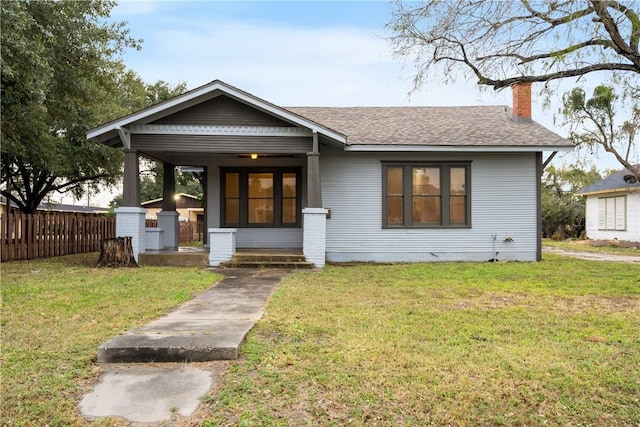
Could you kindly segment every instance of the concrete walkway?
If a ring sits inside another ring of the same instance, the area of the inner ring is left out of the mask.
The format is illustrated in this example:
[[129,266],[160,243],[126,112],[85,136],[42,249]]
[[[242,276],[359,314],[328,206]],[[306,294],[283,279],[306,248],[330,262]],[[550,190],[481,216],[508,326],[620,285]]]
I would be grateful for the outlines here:
[[122,364],[130,362],[187,362],[236,359],[239,354],[239,349],[248,332],[262,315],[269,297],[287,272],[280,270],[224,270],[225,279],[165,316],[151,322],[144,326],[112,339],[101,345],[98,351],[98,361],[104,371],[99,382],[79,403],[79,409],[83,416],[92,420],[103,417],[113,417],[127,420],[134,425],[154,426],[165,425],[177,416],[188,417],[199,407],[201,397],[214,385],[218,378],[212,371],[179,363],[175,363],[149,366],[144,364]]
[[225,278],[220,282],[170,313],[139,328],[115,337],[101,345],[98,350],[98,363],[157,362],[178,362],[224,360],[237,359],[239,352],[239,348],[248,332],[262,315],[268,298],[285,273],[280,270],[224,270]]

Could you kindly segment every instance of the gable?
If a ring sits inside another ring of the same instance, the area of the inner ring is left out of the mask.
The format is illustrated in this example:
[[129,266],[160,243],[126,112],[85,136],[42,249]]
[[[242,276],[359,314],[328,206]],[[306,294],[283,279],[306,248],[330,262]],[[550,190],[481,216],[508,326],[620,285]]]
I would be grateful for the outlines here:
[[291,123],[285,121],[224,95],[221,95],[216,97],[161,118],[150,123],[152,124],[179,125],[222,126],[261,126],[294,127]]

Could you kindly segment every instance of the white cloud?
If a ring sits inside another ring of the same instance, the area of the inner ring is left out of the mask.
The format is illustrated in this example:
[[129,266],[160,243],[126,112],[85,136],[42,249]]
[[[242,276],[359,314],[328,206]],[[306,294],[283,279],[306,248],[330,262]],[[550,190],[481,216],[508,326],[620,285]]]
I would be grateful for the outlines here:
[[453,105],[485,103],[492,104],[505,104],[504,95],[490,92],[480,93],[473,83],[465,83],[455,88],[435,86],[408,96],[412,88],[411,74],[392,55],[388,42],[368,29],[352,28],[309,28],[289,26],[277,26],[267,23],[216,22],[194,23],[188,26],[180,25],[176,20],[172,28],[157,28],[142,36],[146,39],[142,51],[127,55],[128,65],[135,70],[147,81],[165,80],[174,83],[185,80],[191,88],[216,79],[220,79],[272,102],[283,105],[330,105],[335,106],[360,105]]

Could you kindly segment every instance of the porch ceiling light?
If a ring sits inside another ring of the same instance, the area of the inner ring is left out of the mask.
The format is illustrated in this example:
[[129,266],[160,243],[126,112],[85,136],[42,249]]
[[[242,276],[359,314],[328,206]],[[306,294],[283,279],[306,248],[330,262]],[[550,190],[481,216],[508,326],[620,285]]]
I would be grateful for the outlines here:
[[252,160],[256,160],[258,158],[258,154],[252,153],[250,156]]

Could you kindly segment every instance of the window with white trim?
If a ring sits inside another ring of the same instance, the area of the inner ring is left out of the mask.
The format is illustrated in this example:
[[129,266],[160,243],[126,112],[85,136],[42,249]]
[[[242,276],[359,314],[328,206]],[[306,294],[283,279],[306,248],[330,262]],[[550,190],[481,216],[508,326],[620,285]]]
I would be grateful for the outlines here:
[[598,199],[598,228],[601,230],[626,230],[626,196],[616,196],[614,197],[602,197]]

